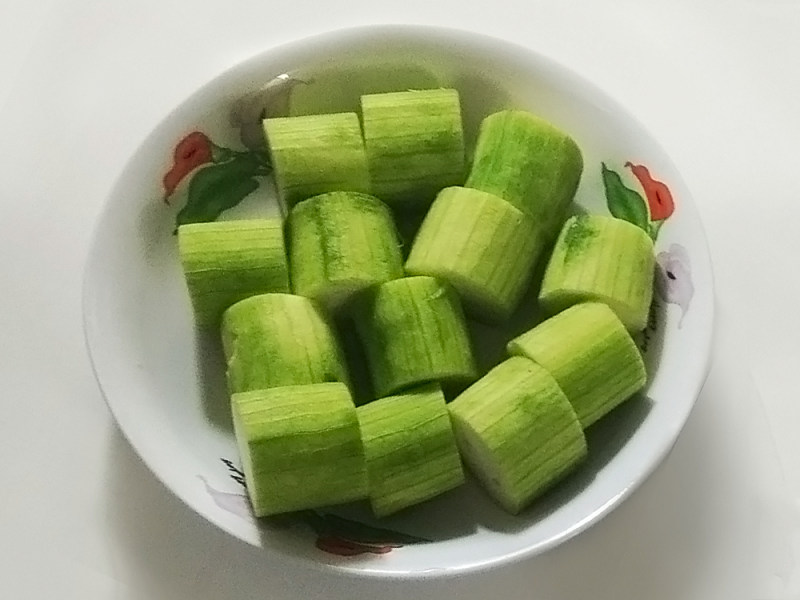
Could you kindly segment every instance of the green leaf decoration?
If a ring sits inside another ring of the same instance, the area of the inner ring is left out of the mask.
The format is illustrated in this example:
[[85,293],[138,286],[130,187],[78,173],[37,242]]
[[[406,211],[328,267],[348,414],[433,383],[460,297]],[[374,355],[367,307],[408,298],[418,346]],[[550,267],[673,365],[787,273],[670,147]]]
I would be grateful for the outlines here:
[[650,222],[648,232],[651,238],[654,242],[657,240],[658,234],[661,228],[665,221],[661,220],[657,221]]
[[308,510],[297,513],[299,517],[315,531],[319,536],[332,536],[347,540],[364,544],[395,545],[430,542],[427,539],[387,529],[374,527],[355,521],[330,514],[321,514],[315,511]]
[[602,162],[602,174],[608,209],[614,217],[626,220],[650,233],[649,213],[646,201],[639,193],[625,186],[619,174],[608,168]]
[[190,182],[187,201],[176,217],[176,227],[187,223],[206,222],[213,221],[224,211],[237,205],[249,194],[258,188],[259,182],[253,177],[266,173],[259,156],[254,153],[242,153],[227,162],[204,167],[193,176]]

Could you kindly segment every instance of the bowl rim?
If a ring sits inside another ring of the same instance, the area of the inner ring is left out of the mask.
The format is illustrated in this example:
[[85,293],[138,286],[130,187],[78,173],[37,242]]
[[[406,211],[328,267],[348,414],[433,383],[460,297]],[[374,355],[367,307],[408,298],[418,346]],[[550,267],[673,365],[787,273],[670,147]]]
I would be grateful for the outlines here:
[[[312,43],[354,43],[379,36],[394,38],[429,38],[435,41],[454,39],[467,44],[483,43],[528,55],[565,78],[575,82],[626,115],[635,127],[648,136],[653,146],[660,151],[664,161],[675,173],[679,173],[672,160],[657,140],[634,114],[599,86],[562,63],[529,46],[474,30],[418,24],[374,24],[338,28],[298,38],[268,47],[242,60],[236,60],[217,70],[211,78],[187,95],[155,123],[133,154],[127,158],[106,195],[91,230],[91,240],[83,265],[81,306],[84,343],[94,378],[117,428],[152,474],[175,496],[205,520],[240,541],[248,543],[223,521],[213,517],[196,500],[181,493],[156,466],[159,462],[153,451],[125,429],[103,382],[97,357],[92,348],[92,328],[90,322],[90,303],[96,270],[91,269],[100,244],[99,232],[113,204],[111,200],[132,166],[135,156],[157,133],[163,124],[192,101],[217,85],[218,81],[234,70],[243,70],[268,60],[271,55],[296,51]],[[439,579],[486,572],[521,562],[549,551],[592,527],[631,496],[657,469],[671,452],[703,389],[712,364],[712,348],[715,331],[715,282],[706,230],[698,213],[696,226],[698,231],[698,249],[704,263],[703,270],[708,274],[705,312],[708,324],[697,353],[702,359],[698,376],[691,386],[692,400],[671,424],[670,443],[660,448],[648,466],[606,503],[569,527],[541,542],[487,559],[449,567],[403,571],[366,568],[358,563],[335,563],[314,560],[287,552],[270,552],[270,559],[347,577],[405,581]],[[681,177],[686,202],[696,207],[693,196]]]

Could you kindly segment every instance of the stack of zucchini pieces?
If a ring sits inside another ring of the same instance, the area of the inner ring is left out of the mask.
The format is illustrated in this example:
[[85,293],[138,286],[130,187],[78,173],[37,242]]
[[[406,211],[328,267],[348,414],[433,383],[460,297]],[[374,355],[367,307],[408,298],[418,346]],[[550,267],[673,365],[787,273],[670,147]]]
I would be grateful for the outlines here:
[[[616,218],[568,214],[584,167],[577,143],[553,125],[525,111],[506,110],[487,116],[481,125],[472,163],[466,163],[459,95],[451,88],[362,95],[360,112],[265,119],[264,130],[286,219],[260,219],[184,225],[177,230],[180,255],[197,325],[221,331],[234,424],[250,500],[257,517],[368,499],[376,516],[386,516],[439,495],[464,483],[462,460],[501,507],[516,514],[580,463],[587,453],[585,429],[646,385],[645,367],[631,334],[643,327],[651,297],[654,260],[651,240],[642,230]],[[502,325],[519,306],[538,264],[547,261],[538,302],[549,318],[508,343],[508,358],[484,374],[478,371],[467,319]],[[337,336],[337,321],[351,322],[363,349],[374,400],[357,406],[348,361]],[[412,210],[426,213],[404,260],[395,219]],[[446,400],[451,384],[464,391]]]

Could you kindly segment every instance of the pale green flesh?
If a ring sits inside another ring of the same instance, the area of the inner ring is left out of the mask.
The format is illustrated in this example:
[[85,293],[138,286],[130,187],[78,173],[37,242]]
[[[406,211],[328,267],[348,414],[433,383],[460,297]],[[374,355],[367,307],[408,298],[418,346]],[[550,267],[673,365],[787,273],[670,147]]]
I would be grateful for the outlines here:
[[407,274],[436,276],[449,282],[460,293],[467,314],[481,321],[492,322],[505,321],[517,307],[531,279],[534,267],[543,247],[546,238],[536,226],[532,219],[502,199],[482,191],[460,187],[450,187],[441,191],[432,205],[417,234],[405,266]]
[[382,517],[427,500],[456,487],[465,480],[443,393],[437,385],[425,385],[401,394],[376,400],[357,409],[367,465],[370,503],[376,516]]
[[645,366],[638,348],[623,324],[608,305],[597,303],[582,303],[573,306],[543,322],[510,342],[507,347],[510,354],[529,358],[544,367],[555,379],[571,403],[584,428],[588,427],[642,388],[647,380]]
[[314,303],[310,299],[288,294],[266,294],[241,301],[226,311],[222,323],[222,341],[227,363],[228,386],[231,393],[291,385],[319,383],[334,381],[349,383],[347,368],[337,340],[329,323]]
[[486,191],[504,199],[533,218],[542,229],[554,235],[567,215],[567,210],[574,197],[583,169],[583,160],[577,144],[565,133],[546,121],[525,111],[505,110],[487,116],[481,124],[472,167],[465,186]]
[[333,192],[311,198],[296,205],[291,211],[289,221],[290,258],[292,286],[295,293],[316,299],[332,310],[337,312],[355,294],[373,285],[403,276],[402,257],[398,239],[390,209],[376,198],[363,194],[348,192]]
[[263,124],[272,162],[276,184],[284,206],[290,208],[300,201],[319,194],[335,191],[350,191],[368,193],[370,189],[369,174],[359,120],[355,113],[338,113],[332,114],[265,119]]
[[197,325],[201,328],[217,327],[224,311],[236,302],[251,296],[271,292],[289,292],[288,268],[281,221],[277,219],[255,219],[206,223],[185,224],[178,228],[178,246],[181,262]]
[[346,386],[340,383],[322,383],[310,385],[284,387],[233,394],[232,401],[236,437],[241,453],[248,493],[256,516],[264,516],[343,503],[367,497],[366,467],[356,411]]
[[608,304],[631,332],[641,331],[645,327],[652,298],[655,261],[652,240],[643,230],[624,220],[598,215],[576,215],[568,219],[561,230],[546,268],[539,294],[539,304],[548,314],[554,314],[573,304],[584,301],[598,301]]
[[435,89],[363,95],[362,100],[362,113],[365,145],[373,193],[386,202],[399,207],[412,207],[429,204],[437,192],[444,187],[463,183],[465,172],[465,155],[459,96],[453,89]]
[[526,358],[512,357],[494,368],[455,399],[448,406],[462,457],[491,496],[508,511],[516,515],[540,495],[574,469],[586,457],[587,449],[582,427],[571,405],[553,378],[540,366]]
[[433,381],[469,381],[478,376],[463,312],[458,297],[449,285],[431,277],[407,277],[382,284],[374,288],[355,311],[354,322],[365,351],[375,392],[378,397],[386,396],[413,385]]

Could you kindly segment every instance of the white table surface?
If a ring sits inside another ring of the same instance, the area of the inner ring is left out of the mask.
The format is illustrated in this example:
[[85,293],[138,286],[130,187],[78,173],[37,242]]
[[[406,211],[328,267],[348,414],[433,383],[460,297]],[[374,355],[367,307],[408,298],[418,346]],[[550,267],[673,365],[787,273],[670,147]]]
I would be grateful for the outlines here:
[[[109,2],[105,0],[4,0],[0,14],[0,257],[0,373],[3,392],[0,428],[0,598],[196,600],[262,598],[470,598],[779,600],[800,598],[800,402],[795,383],[800,364],[800,236],[800,0],[730,0],[502,1],[371,0],[266,2],[245,0]],[[563,63],[611,93],[653,132],[683,173],[704,220],[714,261],[718,296],[714,363],[706,386],[673,452],[644,486],[610,516],[574,540],[536,559],[485,574],[441,583],[402,584],[360,581],[292,568],[222,533],[189,510],[153,477],[116,430],[91,374],[81,330],[80,282],[92,224],[125,160],[164,113],[220,70],[267,47],[327,29],[378,22],[430,23],[478,31],[524,44]]]

